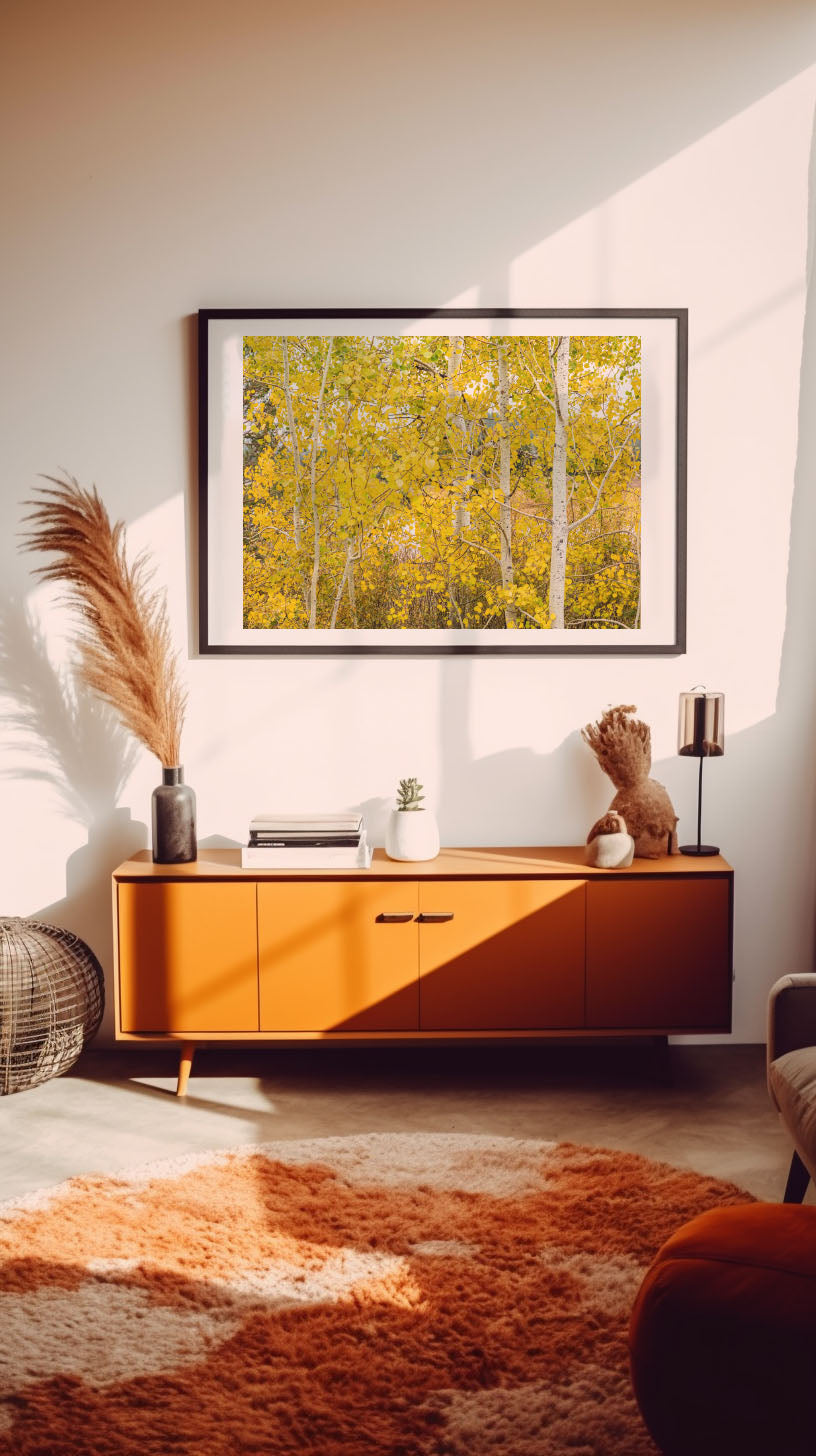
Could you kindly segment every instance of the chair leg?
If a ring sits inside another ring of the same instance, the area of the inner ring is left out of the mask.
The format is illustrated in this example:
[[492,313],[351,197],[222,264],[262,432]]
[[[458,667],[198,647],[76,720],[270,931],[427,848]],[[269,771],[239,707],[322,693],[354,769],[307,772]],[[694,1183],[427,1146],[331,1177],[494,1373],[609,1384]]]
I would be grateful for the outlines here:
[[810,1173],[795,1150],[792,1156],[783,1202],[788,1203],[802,1203],[810,1180]]

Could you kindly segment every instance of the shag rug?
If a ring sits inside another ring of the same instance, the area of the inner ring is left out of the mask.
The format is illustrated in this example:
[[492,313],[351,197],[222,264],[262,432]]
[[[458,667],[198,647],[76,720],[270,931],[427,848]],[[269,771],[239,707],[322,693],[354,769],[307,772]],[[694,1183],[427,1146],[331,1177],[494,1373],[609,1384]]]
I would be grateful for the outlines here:
[[712,1206],[751,1200],[733,1186],[630,1154],[565,1144],[474,1136],[422,1134],[361,1136],[274,1144],[191,1157],[111,1177],[84,1177],[0,1208],[0,1454],[6,1456],[260,1456],[308,1452],[349,1456],[641,1456],[654,1451],[629,1390],[626,1338],[629,1310],[645,1269],[663,1240],[686,1219]]

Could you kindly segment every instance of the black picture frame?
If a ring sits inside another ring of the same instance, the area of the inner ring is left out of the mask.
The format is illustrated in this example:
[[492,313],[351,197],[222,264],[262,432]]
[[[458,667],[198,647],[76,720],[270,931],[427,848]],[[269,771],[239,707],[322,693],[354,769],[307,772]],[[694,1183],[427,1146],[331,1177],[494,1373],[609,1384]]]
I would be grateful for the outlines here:
[[[688,313],[686,308],[445,308],[433,309],[201,308],[198,314],[199,457],[199,652],[203,655],[355,655],[668,656],[686,652]],[[637,331],[643,350],[643,468],[659,459],[650,499],[660,502],[648,541],[639,538],[639,568],[655,599],[654,623],[633,628],[541,630],[443,631],[405,633],[399,626],[381,632],[294,627],[272,632],[243,625],[242,588],[243,412],[241,378],[243,339],[251,335],[277,337],[422,334],[467,335],[467,324],[479,335],[557,336],[572,320],[583,334],[627,337]]]

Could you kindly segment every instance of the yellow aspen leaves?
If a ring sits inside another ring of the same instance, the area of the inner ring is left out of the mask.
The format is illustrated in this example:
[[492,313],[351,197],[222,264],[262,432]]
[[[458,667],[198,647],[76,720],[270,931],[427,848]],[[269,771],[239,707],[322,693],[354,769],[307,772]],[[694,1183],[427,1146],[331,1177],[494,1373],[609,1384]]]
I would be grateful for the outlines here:
[[[495,337],[354,336],[258,336],[244,339],[244,626],[301,629],[313,618],[317,629],[416,629],[548,630],[552,621],[548,607],[553,538],[554,340],[543,336]],[[567,508],[564,626],[640,626],[640,341],[637,337],[577,336],[568,341]]]

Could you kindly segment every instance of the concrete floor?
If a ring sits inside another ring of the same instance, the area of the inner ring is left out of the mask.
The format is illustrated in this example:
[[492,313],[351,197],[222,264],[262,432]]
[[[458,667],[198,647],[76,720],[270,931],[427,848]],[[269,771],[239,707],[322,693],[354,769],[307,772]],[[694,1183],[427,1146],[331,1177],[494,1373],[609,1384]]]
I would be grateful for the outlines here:
[[198,1051],[186,1100],[174,1098],[177,1057],[171,1050],[88,1050],[69,1075],[1,1100],[0,1198],[13,1197],[80,1173],[110,1171],[191,1151],[287,1139],[378,1131],[456,1131],[565,1140],[630,1150],[730,1180],[763,1199],[780,1200],[791,1150],[767,1099],[762,1046],[633,1045],[577,1046],[335,1047]]

